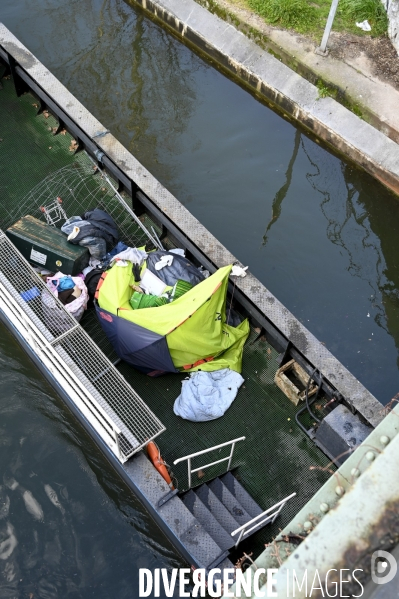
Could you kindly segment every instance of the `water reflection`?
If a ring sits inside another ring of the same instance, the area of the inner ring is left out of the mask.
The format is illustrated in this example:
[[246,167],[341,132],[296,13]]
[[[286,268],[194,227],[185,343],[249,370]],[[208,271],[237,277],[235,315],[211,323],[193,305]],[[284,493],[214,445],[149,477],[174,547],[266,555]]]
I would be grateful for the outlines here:
[[0,599],[28,598],[57,599],[67,597],[83,599],[93,596],[105,599],[112,597],[131,599],[138,592],[138,567],[177,567],[182,565],[170,545],[132,494],[108,465],[102,455],[53,393],[4,328],[0,324],[0,370],[2,374],[2,391],[0,411]]
[[291,185],[293,170],[300,146],[301,140],[301,133],[299,129],[296,129],[292,155],[288,165],[285,177],[286,177],[285,183],[282,186],[277,192],[272,203],[272,216],[266,228],[262,243],[264,246],[267,242],[267,235],[273,223],[277,221],[281,214],[282,204]]
[[347,270],[350,275],[364,280],[369,285],[371,305],[374,309],[373,318],[377,325],[389,333],[384,309],[381,300],[381,294],[387,283],[386,272],[386,264],[379,237],[373,232],[368,212],[365,207],[356,184],[356,177],[352,178],[353,169],[341,161],[339,170],[333,178],[338,182],[341,193],[337,194],[336,189],[332,189],[325,185],[325,177],[317,163],[317,157],[314,151],[314,144],[301,143],[303,150],[313,168],[313,172],[308,172],[306,177],[311,186],[322,198],[320,205],[321,210],[327,222],[326,234],[330,242],[342,249],[347,261]]
[[[309,308],[302,311],[310,315],[304,323],[312,329],[312,308],[316,307],[318,296],[322,301],[324,293],[329,303],[324,305],[324,317],[331,330],[336,324],[338,332],[347,329],[347,347],[351,346],[352,331],[356,330],[359,357],[356,364],[348,352],[347,356],[357,370],[356,375],[363,380],[367,377],[372,388],[379,379],[379,385],[371,389],[385,404],[395,392],[395,378],[387,377],[388,385],[381,385],[382,360],[392,361],[392,354],[388,355],[387,335],[394,340],[397,361],[399,342],[399,280],[396,258],[399,247],[396,224],[399,214],[397,198],[387,192],[378,183],[351,166],[327,154],[316,144],[304,135],[296,131],[283,185],[279,188],[272,201],[272,217],[267,226],[262,245],[271,244],[274,249],[278,237],[285,239],[291,248],[295,247],[301,256],[299,260],[291,258],[292,264],[299,263],[302,274],[309,273],[305,285],[314,287],[316,296],[305,295]],[[330,253],[334,258],[334,264],[327,260],[327,248],[323,240],[323,229],[327,241],[337,249]],[[307,243],[303,236],[314,241],[313,251],[302,251]],[[304,284],[293,278],[292,285],[304,290]],[[325,262],[318,265],[318,252],[322,253]],[[292,223],[293,216],[302,221],[299,227]],[[329,330],[331,348],[335,336]],[[301,259],[308,261],[308,266],[300,263]],[[303,178],[302,186],[298,186],[298,181]],[[272,241],[270,235],[272,227],[274,232]],[[286,204],[282,217],[282,204]],[[350,297],[355,303],[350,307]],[[341,352],[341,359],[348,364]],[[327,295],[322,288],[330,290]],[[298,187],[303,193],[298,196]]]

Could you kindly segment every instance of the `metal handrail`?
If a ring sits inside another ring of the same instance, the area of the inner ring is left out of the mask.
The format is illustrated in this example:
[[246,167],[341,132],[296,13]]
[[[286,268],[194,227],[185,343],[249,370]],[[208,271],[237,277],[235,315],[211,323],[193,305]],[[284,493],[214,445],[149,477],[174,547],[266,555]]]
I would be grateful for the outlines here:
[[[231,533],[231,536],[235,536],[236,534],[241,533],[236,543],[235,548],[240,543],[243,537],[251,532],[260,525],[265,524],[271,521],[273,523],[284,506],[290,499],[296,496],[296,491],[282,500],[266,510],[243,525]],[[270,514],[265,519],[260,522],[257,521],[264,517],[266,514]],[[276,510],[274,509],[279,508],[271,514],[272,510]],[[255,523],[256,522],[255,526],[251,526]],[[250,526],[251,528],[247,528]]]
[[[245,436],[243,436],[207,449],[199,451],[189,455],[177,459],[172,463],[175,465],[180,462],[187,460],[188,462],[188,487],[191,488],[191,474],[200,470],[217,464],[228,460],[227,472],[230,470],[232,458],[235,446],[237,442],[245,440]],[[230,455],[226,457],[204,465],[194,469],[191,469],[191,459],[195,457],[223,447],[227,446],[232,444]]]

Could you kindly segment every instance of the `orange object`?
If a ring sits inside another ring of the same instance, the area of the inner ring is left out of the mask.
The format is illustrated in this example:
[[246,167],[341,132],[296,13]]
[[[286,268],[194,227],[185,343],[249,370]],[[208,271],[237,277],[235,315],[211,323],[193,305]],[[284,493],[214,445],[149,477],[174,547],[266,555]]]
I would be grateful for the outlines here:
[[108,273],[107,271],[104,271],[101,276],[98,282],[97,287],[95,293],[95,299],[98,299],[99,291]]
[[147,451],[148,455],[154,466],[168,484],[171,489],[174,489],[169,473],[167,469],[166,464],[161,456],[159,448],[157,446],[154,442],[149,442],[147,445]]

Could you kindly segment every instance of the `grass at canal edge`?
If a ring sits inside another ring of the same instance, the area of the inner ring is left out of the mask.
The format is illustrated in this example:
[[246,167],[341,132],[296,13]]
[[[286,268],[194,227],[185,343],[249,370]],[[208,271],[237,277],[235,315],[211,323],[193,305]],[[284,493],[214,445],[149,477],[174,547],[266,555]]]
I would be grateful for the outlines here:
[[[331,97],[351,111],[363,120],[368,121],[368,114],[358,103],[354,102],[347,96],[346,91],[324,80],[307,68],[293,56],[288,54],[281,48],[277,48],[274,42],[264,33],[239,17],[234,12],[234,8],[240,8],[250,10],[249,2],[265,2],[269,0],[226,0],[231,6],[231,11],[221,4],[216,0],[196,0],[197,3],[205,7],[212,13],[231,24],[250,38],[262,48],[313,84],[318,88],[318,99]],[[324,6],[324,16],[319,23],[319,30],[313,23],[313,36],[308,32],[308,36],[318,43],[320,43],[331,3],[331,0],[319,0],[319,4]],[[346,2],[361,3],[375,2],[380,6],[380,0],[341,0],[341,4]],[[341,23],[341,28],[337,25],[340,21],[337,15],[334,21],[334,30],[346,31]],[[360,36],[368,35],[356,27],[347,30]],[[384,14],[385,32],[387,28],[387,17],[384,9],[382,8]],[[292,3],[297,0],[274,0],[272,1]],[[298,0],[305,2],[316,5],[308,0]],[[296,29],[291,28],[294,32]]]
[[[261,16],[267,24],[280,27],[310,36],[316,42],[320,41],[325,27],[332,0],[228,0],[231,4],[251,11]],[[380,0],[340,0],[334,22],[334,31],[345,32],[361,36],[381,36],[387,34],[388,21],[386,12]],[[356,22],[361,22],[367,19],[372,27],[371,32],[364,32],[356,26]],[[212,0],[208,0],[205,4],[213,5]]]

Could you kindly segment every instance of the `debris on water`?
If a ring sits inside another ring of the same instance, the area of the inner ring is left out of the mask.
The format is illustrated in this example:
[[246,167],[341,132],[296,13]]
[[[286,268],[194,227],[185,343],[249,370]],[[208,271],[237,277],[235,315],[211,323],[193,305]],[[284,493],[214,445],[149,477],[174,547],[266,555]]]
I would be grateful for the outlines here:
[[370,313],[367,313],[367,317],[370,317]]
[[57,494],[53,488],[48,484],[45,484],[44,487],[45,492],[52,504],[60,510],[63,515],[65,511],[58,498]]
[[44,517],[43,511],[39,503],[35,498],[30,491],[26,490],[21,494],[27,510],[35,519],[39,521],[43,521]]

